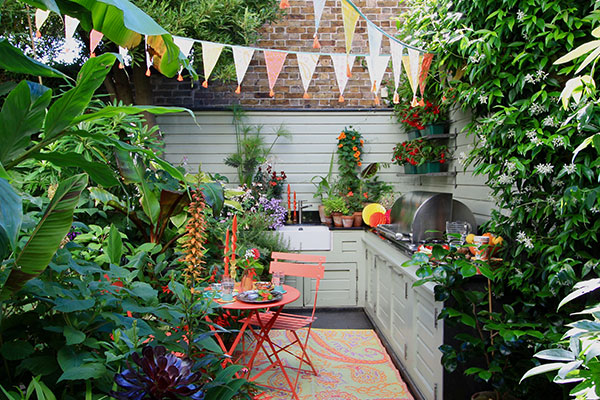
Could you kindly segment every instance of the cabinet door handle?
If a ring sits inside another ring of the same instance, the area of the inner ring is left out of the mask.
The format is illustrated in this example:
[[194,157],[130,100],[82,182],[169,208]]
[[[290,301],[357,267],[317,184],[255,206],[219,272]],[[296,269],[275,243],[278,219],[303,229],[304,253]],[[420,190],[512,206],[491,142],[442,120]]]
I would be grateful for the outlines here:
[[436,382],[434,385],[434,400],[437,400],[438,398],[438,385]]
[[405,299],[408,299],[408,282],[405,282]]
[[407,360],[408,356],[408,347],[406,343],[404,345],[404,357],[405,361]]
[[436,308],[434,308],[434,328],[437,329],[438,327],[438,309]]

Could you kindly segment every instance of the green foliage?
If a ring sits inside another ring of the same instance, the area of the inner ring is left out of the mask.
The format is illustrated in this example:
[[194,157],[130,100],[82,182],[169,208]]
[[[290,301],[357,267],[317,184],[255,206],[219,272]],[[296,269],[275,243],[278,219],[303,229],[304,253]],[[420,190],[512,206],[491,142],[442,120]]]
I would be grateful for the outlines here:
[[[335,185],[332,178],[334,155],[336,153],[332,153],[330,162],[328,172],[326,176],[322,176],[316,175],[311,178],[311,183],[315,184],[316,190],[313,196],[315,198],[320,197],[322,202],[324,198],[332,196]],[[316,179],[319,183],[314,183]]]
[[338,137],[337,153],[338,157],[338,174],[339,176],[338,185],[340,193],[344,194],[350,191],[355,191],[359,188],[358,169],[362,164],[362,153],[364,142],[361,133],[349,126],[343,130]]
[[348,215],[350,211],[348,207],[344,198],[340,196],[333,196],[323,200],[323,204],[325,208],[326,215],[330,215],[333,213],[341,213],[345,215]]

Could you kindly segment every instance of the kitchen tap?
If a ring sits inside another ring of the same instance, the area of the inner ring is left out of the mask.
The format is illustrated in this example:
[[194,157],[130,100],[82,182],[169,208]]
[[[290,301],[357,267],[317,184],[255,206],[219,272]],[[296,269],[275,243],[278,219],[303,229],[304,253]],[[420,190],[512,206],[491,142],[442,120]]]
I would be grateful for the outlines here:
[[299,215],[298,216],[298,223],[301,224],[302,224],[302,210],[306,208],[310,207],[310,205],[303,205],[304,201],[305,200],[299,200],[299,204],[298,211]]

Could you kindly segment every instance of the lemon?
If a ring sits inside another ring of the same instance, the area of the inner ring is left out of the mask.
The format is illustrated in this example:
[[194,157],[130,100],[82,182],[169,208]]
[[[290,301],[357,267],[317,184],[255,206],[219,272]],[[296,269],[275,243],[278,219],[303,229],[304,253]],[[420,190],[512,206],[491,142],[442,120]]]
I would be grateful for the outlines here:
[[473,244],[475,235],[474,234],[471,234],[467,235],[466,239],[465,239],[468,244]]

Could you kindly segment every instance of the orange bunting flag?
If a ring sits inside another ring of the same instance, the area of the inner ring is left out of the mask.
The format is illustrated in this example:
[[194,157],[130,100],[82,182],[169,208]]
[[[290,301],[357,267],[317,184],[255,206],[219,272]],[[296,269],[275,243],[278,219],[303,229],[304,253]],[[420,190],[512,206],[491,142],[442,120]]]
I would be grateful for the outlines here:
[[240,95],[241,91],[241,84],[244,78],[252,58],[255,50],[251,48],[236,46],[232,46],[233,55],[238,85],[235,93]]
[[419,87],[422,99],[424,96],[424,92],[426,84],[427,77],[431,66],[434,54],[430,53],[426,53],[423,57],[421,66],[421,70],[419,76]]
[[348,72],[351,68],[355,62],[356,56],[349,56],[342,54],[337,54],[329,56],[331,57],[338,86],[340,92],[340,96],[338,100],[340,102],[344,102],[343,93],[348,81]]
[[313,44],[313,48],[318,49],[322,48],[318,40],[318,33],[315,33],[314,36]]
[[51,11],[47,10],[36,9],[35,16],[36,36],[37,38],[41,37],[41,28],[44,23],[47,19]]
[[103,36],[102,32],[97,31],[93,28],[90,32],[90,57],[95,57],[95,53],[94,52]]
[[317,53],[310,54],[306,53],[297,53],[297,59],[301,78],[304,90],[304,99],[309,99],[308,90],[311,81],[319,59],[319,54]]
[[264,55],[265,59],[270,91],[269,95],[272,97],[275,95],[273,89],[277,79],[283,67],[286,58],[288,53],[280,51],[273,51],[263,50]]

